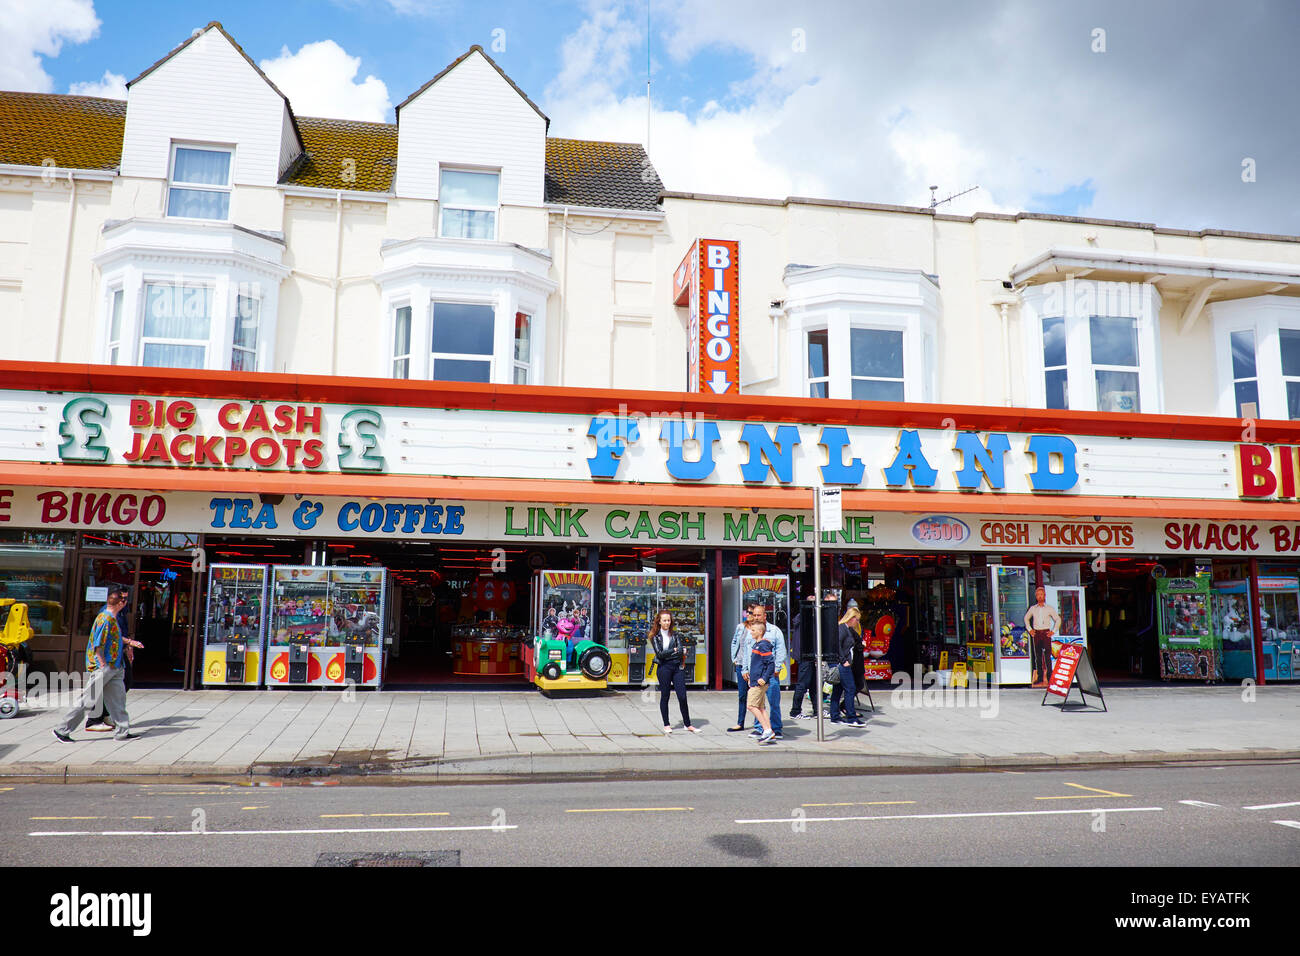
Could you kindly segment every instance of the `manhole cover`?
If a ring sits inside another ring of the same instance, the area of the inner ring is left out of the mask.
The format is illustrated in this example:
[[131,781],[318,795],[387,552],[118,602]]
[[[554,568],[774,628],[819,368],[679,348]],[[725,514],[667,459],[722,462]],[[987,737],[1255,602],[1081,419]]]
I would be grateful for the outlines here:
[[315,867],[458,867],[460,863],[460,851],[448,850],[446,851],[412,851],[361,853],[319,853]]

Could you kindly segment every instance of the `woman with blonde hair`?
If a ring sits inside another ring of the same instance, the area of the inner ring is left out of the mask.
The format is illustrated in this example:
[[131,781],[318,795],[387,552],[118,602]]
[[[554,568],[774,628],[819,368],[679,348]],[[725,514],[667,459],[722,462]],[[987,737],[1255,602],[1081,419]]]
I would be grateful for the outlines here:
[[[855,707],[856,687],[853,671],[853,657],[855,649],[861,642],[861,611],[853,602],[839,621],[837,662],[840,681],[833,687],[829,708],[829,718],[832,723],[846,722],[853,726],[865,726],[865,722],[857,715]],[[841,697],[843,701],[843,718],[841,718]]]

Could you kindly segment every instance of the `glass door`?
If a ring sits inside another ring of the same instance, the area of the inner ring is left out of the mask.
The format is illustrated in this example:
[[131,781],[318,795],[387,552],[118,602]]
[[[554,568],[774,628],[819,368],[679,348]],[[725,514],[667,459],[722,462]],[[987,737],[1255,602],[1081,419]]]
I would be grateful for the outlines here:
[[80,560],[73,604],[76,610],[71,643],[71,670],[84,670],[84,647],[95,618],[105,605],[110,587],[118,586],[126,589],[129,595],[128,614],[134,614],[140,567],[140,558],[133,556],[84,556]]

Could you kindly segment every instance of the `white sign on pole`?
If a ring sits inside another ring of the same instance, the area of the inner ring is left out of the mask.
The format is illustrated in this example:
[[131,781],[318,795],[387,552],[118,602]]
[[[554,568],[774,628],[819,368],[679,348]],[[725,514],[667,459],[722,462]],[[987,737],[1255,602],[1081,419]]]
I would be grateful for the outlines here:
[[842,490],[839,486],[831,488],[822,486],[818,488],[820,504],[820,514],[819,531],[837,531],[841,529],[843,521],[842,516]]

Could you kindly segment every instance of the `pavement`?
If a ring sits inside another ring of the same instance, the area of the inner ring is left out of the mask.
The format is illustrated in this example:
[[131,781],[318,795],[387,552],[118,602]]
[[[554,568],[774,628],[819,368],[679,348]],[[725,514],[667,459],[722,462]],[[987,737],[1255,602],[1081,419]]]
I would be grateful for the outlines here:
[[[785,739],[761,746],[746,734],[726,732],[738,710],[735,691],[691,691],[688,702],[698,734],[683,732],[675,698],[670,705],[675,731],[664,736],[656,694],[634,690],[550,699],[534,691],[381,692],[135,689],[128,697],[132,731],[143,735],[132,742],[77,730],[72,744],[59,743],[50,733],[72,696],[30,697],[17,717],[0,721],[0,778],[52,781],[126,780],[147,777],[262,778],[383,776],[391,780],[468,782],[606,776],[751,775],[1041,768],[1300,758],[1300,685],[1218,686],[1172,685],[1106,688],[1106,709],[1079,706],[1077,690],[1068,709],[1042,705],[1042,692],[1024,688],[947,693],[873,687],[874,713],[858,697],[867,727],[826,724],[826,741],[817,742],[815,720],[785,720]],[[781,698],[788,714],[791,694]]]

